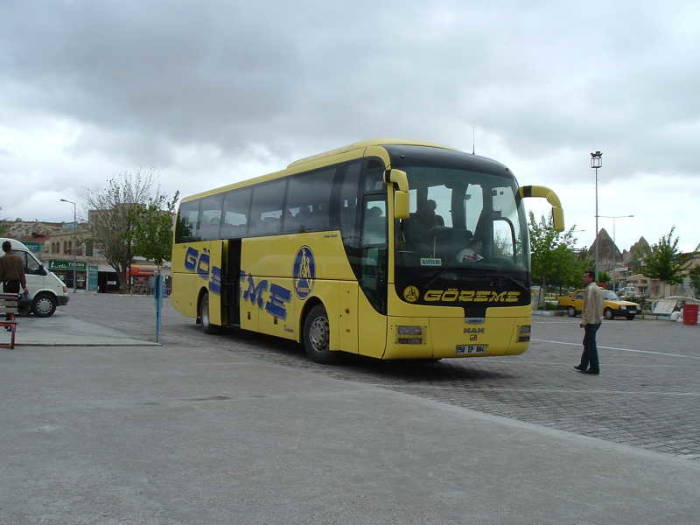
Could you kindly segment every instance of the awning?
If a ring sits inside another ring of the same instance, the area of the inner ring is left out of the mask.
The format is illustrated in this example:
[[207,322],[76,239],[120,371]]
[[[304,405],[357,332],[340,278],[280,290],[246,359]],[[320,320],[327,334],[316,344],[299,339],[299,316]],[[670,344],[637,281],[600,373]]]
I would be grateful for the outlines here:
[[130,268],[130,274],[133,276],[150,276],[156,273],[157,267],[153,265],[138,265],[132,264]]

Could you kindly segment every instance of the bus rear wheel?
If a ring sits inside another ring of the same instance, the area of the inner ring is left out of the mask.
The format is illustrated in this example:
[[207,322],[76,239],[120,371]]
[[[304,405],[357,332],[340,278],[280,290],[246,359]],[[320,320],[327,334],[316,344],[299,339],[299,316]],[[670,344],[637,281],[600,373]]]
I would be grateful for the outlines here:
[[325,308],[320,304],[313,306],[304,319],[303,336],[303,346],[308,357],[315,362],[326,364],[334,362],[337,358],[337,353],[329,350],[329,345],[330,331],[328,317]]
[[209,314],[209,304],[208,293],[204,292],[200,297],[198,308],[198,316],[197,318],[203,332],[210,334],[218,333],[218,327],[211,324]]

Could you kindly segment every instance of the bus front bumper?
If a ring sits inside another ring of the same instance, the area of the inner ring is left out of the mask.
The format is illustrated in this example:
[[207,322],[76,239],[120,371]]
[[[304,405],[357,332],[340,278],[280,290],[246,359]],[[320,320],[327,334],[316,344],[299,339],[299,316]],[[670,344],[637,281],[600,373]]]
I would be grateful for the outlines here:
[[432,359],[489,356],[512,355],[521,354],[527,350],[530,338],[531,316],[505,317],[488,315],[482,319],[389,317],[387,343],[384,359]]

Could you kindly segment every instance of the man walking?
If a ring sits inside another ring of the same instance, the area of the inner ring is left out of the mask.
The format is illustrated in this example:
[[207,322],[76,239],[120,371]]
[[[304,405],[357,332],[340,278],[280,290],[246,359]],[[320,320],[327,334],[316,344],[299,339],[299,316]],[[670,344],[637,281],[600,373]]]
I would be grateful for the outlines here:
[[574,368],[583,373],[597,375],[600,373],[596,341],[596,334],[601,324],[604,306],[604,300],[602,291],[595,282],[594,272],[588,271],[584,273],[583,280],[585,287],[584,300],[582,318],[580,325],[585,331],[583,342],[584,347],[580,364]]
[[[11,253],[12,250],[10,241],[6,241],[2,243],[2,249],[4,254],[0,259],[0,281],[3,285],[3,289],[4,293],[14,293],[19,294],[21,286],[25,295],[29,293],[26,282],[24,270],[24,263],[20,257]],[[9,320],[9,313],[7,317]]]

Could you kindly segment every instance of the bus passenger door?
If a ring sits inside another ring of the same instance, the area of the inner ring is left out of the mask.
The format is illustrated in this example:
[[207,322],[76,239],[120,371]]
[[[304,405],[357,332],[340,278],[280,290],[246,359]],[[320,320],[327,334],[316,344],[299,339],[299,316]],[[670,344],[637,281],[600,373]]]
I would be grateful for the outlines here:
[[358,345],[360,354],[376,358],[380,358],[384,355],[386,344],[387,320],[386,316],[387,294],[387,256],[388,252],[386,195],[382,193],[365,195],[363,208],[361,232],[361,254],[359,284],[362,291],[358,295],[359,324]]
[[211,241],[209,249],[209,280],[208,284],[209,294],[209,314],[211,323],[218,326],[223,326],[226,322],[222,314],[222,284],[223,276],[222,272],[223,268],[223,248],[224,242],[219,242]]
[[222,291],[223,312],[226,323],[230,326],[240,326],[240,293],[241,253],[241,239],[230,239],[228,243],[227,255],[225,259],[225,267]]

